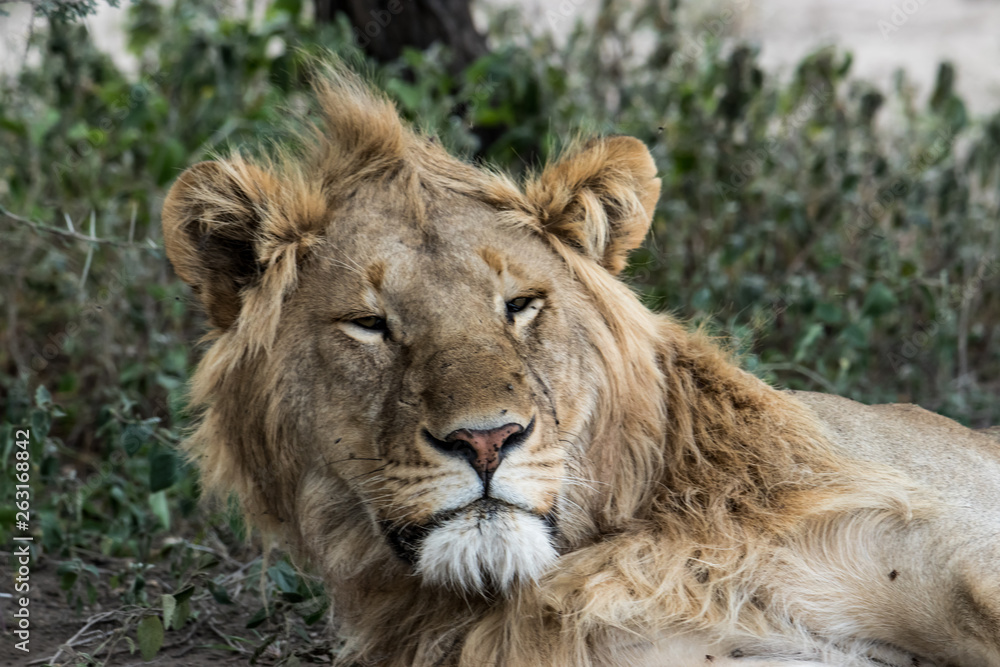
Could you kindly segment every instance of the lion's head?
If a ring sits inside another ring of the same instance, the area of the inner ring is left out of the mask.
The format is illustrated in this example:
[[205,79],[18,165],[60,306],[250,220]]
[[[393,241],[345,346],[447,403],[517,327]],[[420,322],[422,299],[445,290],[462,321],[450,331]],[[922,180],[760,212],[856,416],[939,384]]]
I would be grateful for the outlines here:
[[[660,188],[646,147],[634,138],[611,137],[582,144],[520,187],[504,176],[456,160],[431,139],[404,127],[391,104],[345,73],[331,72],[322,79],[317,91],[325,122],[305,141],[311,148],[266,162],[234,157],[195,165],[182,175],[165,201],[163,219],[167,253],[177,272],[197,293],[215,330],[211,347],[196,373],[193,394],[206,411],[189,447],[210,490],[236,493],[252,522],[324,565],[328,576],[347,578],[367,567],[406,569],[419,575],[420,585],[496,593],[541,576],[566,546],[601,519],[582,505],[628,514],[629,502],[602,493],[612,474],[583,474],[591,463],[614,472],[617,457],[629,458],[627,470],[651,464],[649,451],[598,451],[602,429],[647,440],[663,425],[658,403],[635,411],[650,417],[615,423],[632,405],[612,405],[610,383],[630,384],[638,402],[657,374],[629,370],[655,367],[653,347],[627,343],[642,336],[613,330],[626,313],[607,313],[599,291],[628,291],[615,277],[647,231]],[[638,321],[654,326],[632,297]],[[660,388],[649,386],[650,402],[659,402]]]

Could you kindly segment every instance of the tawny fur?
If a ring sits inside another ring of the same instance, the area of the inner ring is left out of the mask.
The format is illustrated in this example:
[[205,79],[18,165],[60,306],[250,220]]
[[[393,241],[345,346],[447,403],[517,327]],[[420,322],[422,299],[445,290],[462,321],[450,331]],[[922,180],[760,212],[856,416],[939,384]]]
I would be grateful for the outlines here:
[[[578,145],[521,187],[503,175],[464,163],[401,123],[392,105],[344,71],[329,67],[318,77],[317,96],[324,122],[301,141],[309,148],[260,163],[238,156],[196,166],[180,177],[164,204],[164,235],[175,270],[198,292],[213,327],[212,342],[193,379],[192,400],[205,412],[186,446],[210,494],[236,496],[251,523],[325,577],[344,645],[343,664],[416,665],[537,665],[908,664],[914,659],[970,665],[1000,665],[1000,578],[995,573],[1000,501],[982,502],[982,522],[961,508],[1000,491],[1000,453],[994,441],[958,426],[817,396],[783,394],[743,371],[713,341],[645,308],[617,275],[648,229],[660,188],[650,154],[635,138],[615,137]],[[497,488],[516,516],[552,517],[557,559],[541,573],[526,570],[495,590],[483,581],[427,582],[392,548],[388,535],[424,524],[479,487],[468,467],[428,447],[421,435],[499,414],[537,420],[537,430],[496,470]],[[953,493],[918,456],[922,442],[951,442],[955,451],[932,451],[943,471],[981,469],[962,481],[970,491]],[[503,303],[523,294],[540,298],[534,311],[503,320]],[[389,322],[383,340],[351,322],[376,313]],[[980,537],[974,546],[947,532],[952,524]],[[884,425],[885,436],[868,436],[873,424]]]

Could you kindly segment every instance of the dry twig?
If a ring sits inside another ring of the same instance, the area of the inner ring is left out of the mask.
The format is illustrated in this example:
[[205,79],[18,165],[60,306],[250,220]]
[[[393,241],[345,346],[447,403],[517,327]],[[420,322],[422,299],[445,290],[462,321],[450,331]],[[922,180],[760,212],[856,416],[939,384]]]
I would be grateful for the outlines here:
[[161,248],[151,242],[145,244],[119,240],[98,238],[93,233],[94,227],[92,222],[90,236],[78,232],[68,219],[67,229],[59,228],[42,224],[11,212],[0,204],[0,215],[12,221],[25,225],[37,233],[47,233],[74,240],[123,248],[133,248],[150,251],[160,250]]

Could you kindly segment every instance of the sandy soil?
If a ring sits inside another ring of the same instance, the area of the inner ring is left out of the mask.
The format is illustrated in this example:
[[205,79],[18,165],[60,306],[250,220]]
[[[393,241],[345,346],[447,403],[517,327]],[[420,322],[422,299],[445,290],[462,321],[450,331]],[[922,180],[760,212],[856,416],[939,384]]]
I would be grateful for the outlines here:
[[[762,61],[772,72],[787,73],[805,55],[821,46],[836,44],[854,53],[853,74],[874,82],[884,89],[890,88],[895,70],[903,68],[922,94],[929,95],[940,60],[950,59],[957,64],[959,73],[958,89],[974,113],[988,113],[1000,109],[1000,0],[699,0],[688,4],[687,24],[695,31],[708,19],[730,8],[736,10],[736,18],[730,25],[734,36],[751,41],[760,47]],[[598,0],[492,0],[489,5],[518,6],[532,19],[531,24],[568,29],[572,22],[551,21],[547,18],[553,7],[568,4],[585,19],[594,15]]]
[[[1000,110],[1000,7],[1000,1],[988,0],[755,0],[746,12],[740,28],[741,35],[762,45],[762,60],[770,69],[784,70],[818,45],[834,43],[851,50],[855,57],[853,73],[888,88],[896,69],[903,68],[924,94],[929,94],[940,61],[948,59],[958,64],[958,88],[971,109],[979,114]],[[915,8],[909,15],[904,10]]]

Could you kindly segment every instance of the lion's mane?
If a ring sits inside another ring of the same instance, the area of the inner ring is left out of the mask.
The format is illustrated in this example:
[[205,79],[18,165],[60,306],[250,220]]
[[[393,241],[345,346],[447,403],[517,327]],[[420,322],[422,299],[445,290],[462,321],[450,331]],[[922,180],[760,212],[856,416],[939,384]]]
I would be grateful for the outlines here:
[[[187,248],[184,227],[169,228],[165,237],[177,271],[190,282],[203,284],[202,297],[225,299],[228,291],[243,291],[240,311],[216,311],[216,331],[193,379],[192,400],[204,413],[186,446],[209,494],[235,494],[253,526],[323,574],[329,586],[333,615],[347,638],[340,659],[376,664],[525,665],[591,665],[613,659],[610,636],[655,637],[668,630],[757,637],[793,623],[780,612],[780,590],[760,584],[773,555],[833,514],[864,509],[867,525],[911,519],[914,510],[908,487],[888,472],[857,466],[836,456],[812,415],[793,398],[743,371],[715,341],[643,306],[629,287],[614,276],[623,260],[594,261],[593,239],[654,205],[621,184],[629,179],[604,169],[611,149],[584,152],[585,144],[575,144],[555,166],[529,178],[522,189],[502,175],[461,162],[402,124],[393,106],[344,73],[330,70],[317,84],[323,124],[301,142],[307,147],[266,163],[236,156],[205,170],[211,188],[192,178],[166,202],[164,219],[180,219],[197,202],[199,224],[222,228],[238,216],[255,219],[254,245],[263,279],[248,286],[208,277]],[[560,527],[564,541],[557,565],[538,582],[498,599],[427,590],[382,544],[383,536],[368,522],[331,522],[330,487],[299,485],[296,477],[305,465],[294,446],[306,427],[289,418],[298,394],[271,360],[285,296],[293,291],[323,221],[358,183],[390,179],[404,193],[443,187],[464,192],[543,236],[582,284],[598,313],[583,323],[601,373],[591,388],[596,398],[584,432],[569,434],[569,485]],[[583,228],[561,229],[566,210],[585,186],[616,205],[586,211]],[[614,241],[633,247],[646,228],[618,229]],[[217,250],[220,263],[246,261],[233,253],[223,233]],[[651,162],[632,166],[650,179]],[[219,188],[242,194],[219,197]]]

